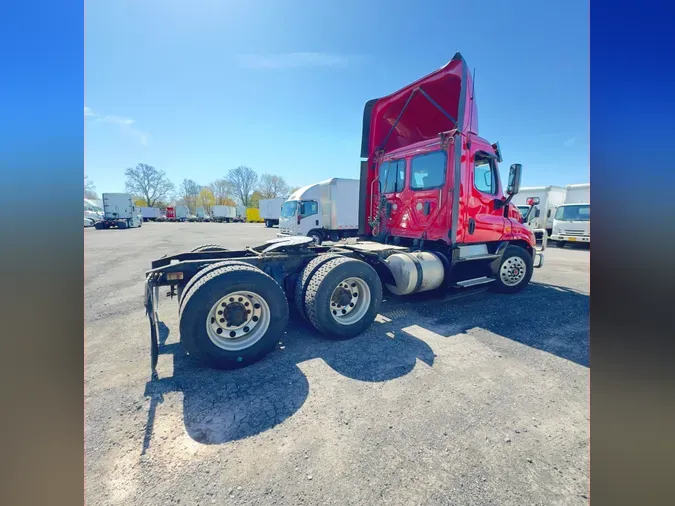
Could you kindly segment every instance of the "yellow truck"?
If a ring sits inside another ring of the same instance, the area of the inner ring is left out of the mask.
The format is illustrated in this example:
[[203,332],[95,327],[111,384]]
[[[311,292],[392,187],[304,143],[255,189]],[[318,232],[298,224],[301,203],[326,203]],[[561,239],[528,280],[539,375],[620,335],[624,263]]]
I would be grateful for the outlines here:
[[260,213],[258,208],[247,208],[246,211],[246,221],[250,223],[262,223],[264,220],[260,218]]

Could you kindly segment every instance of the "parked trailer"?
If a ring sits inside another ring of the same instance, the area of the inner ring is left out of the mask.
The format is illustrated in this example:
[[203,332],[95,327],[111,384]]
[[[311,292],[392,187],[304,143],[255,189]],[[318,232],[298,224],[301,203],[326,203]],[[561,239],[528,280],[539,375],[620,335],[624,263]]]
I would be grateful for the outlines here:
[[247,208],[246,211],[246,221],[250,223],[260,223],[264,221],[261,219],[259,209],[255,208]]
[[260,218],[265,222],[266,227],[270,228],[275,225],[279,225],[279,220],[281,213],[281,208],[285,201],[285,198],[275,198],[271,199],[263,199],[259,201]]
[[332,241],[338,241],[346,237],[353,237],[358,234],[359,226],[359,179],[353,179],[333,178],[303,187],[293,193],[283,205],[277,237],[283,237],[300,235],[310,237],[318,245],[327,240]]
[[558,207],[554,219],[553,230],[551,237],[558,247],[563,247],[570,242],[580,242],[590,244],[590,183],[583,184],[575,184],[566,186],[566,196],[565,203]]
[[184,205],[179,205],[175,207],[176,217],[176,221],[180,221],[182,222],[187,221],[187,220],[191,213],[189,207]]
[[552,232],[554,216],[558,207],[565,202],[566,188],[555,186],[540,186],[538,187],[524,187],[520,189],[520,193],[513,198],[513,202],[522,212],[524,211],[525,222],[531,229],[546,229],[549,238]]
[[219,222],[225,222],[229,223],[235,221],[237,217],[236,206],[216,205],[212,207],[212,212],[213,220]]
[[95,224],[95,228],[99,230],[104,229],[115,228],[124,229],[141,227],[143,221],[138,207],[133,202],[131,195],[126,193],[102,193],[104,215],[103,219]]
[[354,338],[370,326],[380,309],[384,287],[394,294],[405,295],[428,291],[444,292],[486,286],[503,293],[517,293],[528,285],[534,269],[542,266],[546,234],[538,250],[533,232],[522,223],[519,211],[510,201],[519,191],[522,165],[511,165],[505,191],[499,179],[498,163],[503,159],[498,143],[493,144],[477,135],[477,114],[470,70],[459,52],[444,67],[389,96],[369,101],[364,110],[359,194],[359,236],[330,247],[314,245],[310,238],[294,236],[275,239],[265,244],[232,252],[213,244],[155,259],[146,275],[145,298],[150,325],[152,364],[154,370],[158,357],[158,305],[160,287],[170,287],[169,294],[178,298],[180,339],[187,352],[209,366],[228,369],[245,366],[261,359],[275,348],[289,321],[289,304],[294,304],[300,315],[328,339]]
[[144,222],[152,221],[156,221],[160,217],[161,213],[159,208],[149,207],[141,207],[140,210],[142,218]]

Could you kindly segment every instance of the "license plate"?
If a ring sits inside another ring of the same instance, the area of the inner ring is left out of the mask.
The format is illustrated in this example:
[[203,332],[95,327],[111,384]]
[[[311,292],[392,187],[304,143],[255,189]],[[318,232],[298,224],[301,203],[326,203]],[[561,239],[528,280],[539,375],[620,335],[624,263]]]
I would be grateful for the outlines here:
[[577,238],[573,237],[569,237],[568,240],[572,242],[578,241],[577,240]]

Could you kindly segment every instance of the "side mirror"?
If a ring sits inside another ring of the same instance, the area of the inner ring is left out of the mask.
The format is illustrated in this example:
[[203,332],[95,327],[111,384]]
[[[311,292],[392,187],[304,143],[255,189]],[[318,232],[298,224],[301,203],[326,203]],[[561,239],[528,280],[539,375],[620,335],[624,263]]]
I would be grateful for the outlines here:
[[512,164],[510,167],[507,190],[506,193],[509,195],[514,195],[518,193],[520,188],[522,169],[522,164]]
[[535,213],[535,218],[538,218],[540,215],[540,209],[538,208],[536,208]]

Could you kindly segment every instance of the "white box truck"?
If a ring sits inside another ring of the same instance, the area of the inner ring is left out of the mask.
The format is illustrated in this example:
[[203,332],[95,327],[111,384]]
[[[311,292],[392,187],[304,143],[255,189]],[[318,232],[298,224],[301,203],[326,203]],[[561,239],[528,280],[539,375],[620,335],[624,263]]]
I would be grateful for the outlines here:
[[512,203],[516,205],[526,219],[525,224],[531,229],[545,229],[550,237],[552,233],[554,216],[558,207],[564,203],[566,194],[566,188],[555,186],[540,186],[538,187],[525,187],[521,188],[519,193],[512,199]]
[[140,210],[142,218],[144,222],[153,221],[160,217],[161,213],[159,208],[151,207],[141,207]]
[[235,206],[220,205],[212,206],[212,217],[214,221],[221,222],[225,222],[229,223],[234,221],[237,216],[237,210]]
[[356,236],[358,232],[359,190],[359,180],[355,179],[335,178],[303,187],[294,192],[282,206],[279,224],[279,232],[278,237],[295,236],[307,236],[312,238],[315,244],[321,244],[323,240],[337,241],[343,238]]
[[134,205],[131,195],[127,193],[102,193],[104,215],[103,219],[95,224],[95,228],[99,230],[104,229],[115,228],[124,229],[141,227],[143,222],[139,208]]
[[270,199],[263,199],[259,201],[260,218],[263,219],[266,227],[270,228],[275,225],[279,225],[279,220],[281,213],[281,208],[286,199],[282,198],[274,198]]
[[553,230],[551,237],[558,247],[563,247],[569,242],[575,242],[590,243],[590,183],[583,184],[575,184],[566,186],[566,196],[565,203],[558,207],[554,217]]
[[90,227],[95,225],[98,221],[102,220],[104,216],[103,209],[93,200],[84,198],[84,227]]

